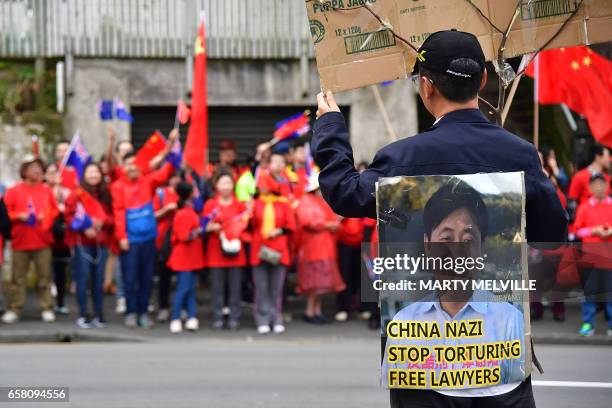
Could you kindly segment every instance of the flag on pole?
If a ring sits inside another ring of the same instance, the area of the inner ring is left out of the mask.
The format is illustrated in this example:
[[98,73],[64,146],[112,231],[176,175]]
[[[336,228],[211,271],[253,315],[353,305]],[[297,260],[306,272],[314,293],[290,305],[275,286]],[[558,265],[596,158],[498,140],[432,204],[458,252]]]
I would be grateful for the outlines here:
[[179,99],[177,105],[177,111],[176,116],[179,123],[183,125],[187,123],[189,120],[191,113],[191,111],[187,104],[181,99]]
[[166,158],[166,162],[171,163],[176,170],[180,170],[183,157],[181,144],[179,140],[176,140],[173,144]]
[[85,168],[92,160],[92,157],[82,142],[77,131],[73,137],[68,150],[64,158],[61,168],[60,174],[63,180],[69,177],[68,175],[63,173],[69,172],[70,167],[77,174],[78,180],[82,179]]
[[296,138],[307,134],[310,130],[310,120],[308,114],[310,112],[303,112],[290,117],[281,121],[276,124],[276,129],[273,135],[274,137],[273,141],[278,142]]
[[207,62],[206,49],[205,20],[202,14],[200,21],[195,46],[195,51],[194,72],[192,86],[191,121],[187,137],[184,153],[185,160],[192,170],[194,170],[200,176],[204,175],[207,163],[208,135],[207,85]]
[[570,109],[587,118],[592,135],[598,142],[608,146],[612,146],[612,112],[609,107],[612,106],[612,63],[606,58],[599,55],[586,46],[572,47],[542,51],[538,55],[535,62],[531,63],[525,71],[526,75],[536,79],[537,83],[534,93],[538,104],[566,104]]
[[138,167],[144,172],[149,169],[149,165],[150,161],[163,151],[167,147],[167,142],[163,135],[158,131],[156,130],[147,140],[143,146],[139,150],[136,154],[135,158],[135,162]]
[[131,114],[127,111],[127,109],[125,105],[122,100],[118,97],[114,99],[114,111],[116,119],[117,119],[121,121],[125,121],[130,123],[133,122],[133,118]]
[[103,121],[109,121],[113,119],[113,101],[111,100],[103,100],[98,102],[98,108],[100,119]]

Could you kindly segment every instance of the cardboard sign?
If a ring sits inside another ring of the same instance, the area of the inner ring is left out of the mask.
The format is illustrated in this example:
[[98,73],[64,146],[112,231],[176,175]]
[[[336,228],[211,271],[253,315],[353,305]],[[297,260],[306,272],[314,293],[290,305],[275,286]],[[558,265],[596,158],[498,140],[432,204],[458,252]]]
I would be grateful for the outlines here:
[[379,293],[381,312],[381,335],[386,345],[382,357],[382,385],[386,388],[436,389],[450,391],[495,387],[524,380],[531,372],[529,292],[535,289],[535,282],[528,278],[527,261],[528,255],[525,243],[525,193],[523,172],[451,176],[425,176],[381,178],[377,185],[377,197],[379,236],[379,254],[373,261],[373,271],[380,278],[373,284]]
[[[555,48],[608,41],[612,40],[612,2],[604,0],[522,0],[517,10],[517,1],[481,0],[370,0],[305,0],[321,83],[324,90],[341,91],[387,81],[405,78],[410,75],[416,56],[415,52],[391,31],[418,48],[430,33],[453,28],[472,33],[478,37],[488,61],[496,59],[503,35],[497,30],[505,31],[509,23],[515,19],[503,53],[505,59],[535,51],[549,41],[574,11],[579,9],[557,38],[546,47]],[[381,22],[372,13],[380,17]]]

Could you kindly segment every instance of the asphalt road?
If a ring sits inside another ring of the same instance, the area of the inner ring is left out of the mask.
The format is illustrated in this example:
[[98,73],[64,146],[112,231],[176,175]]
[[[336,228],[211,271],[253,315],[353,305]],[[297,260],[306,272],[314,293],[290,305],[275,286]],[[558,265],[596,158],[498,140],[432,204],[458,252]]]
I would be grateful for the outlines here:
[[[330,337],[301,340],[279,336],[264,338],[247,336],[239,339],[162,339],[148,343],[92,343],[0,345],[0,386],[43,386],[58,385],[70,387],[70,404],[48,403],[30,404],[20,402],[19,407],[188,407],[388,407],[387,394],[378,387],[378,344],[375,337],[369,338]],[[534,374],[534,385],[537,404],[540,408],[585,407],[592,408],[610,408],[612,399],[612,348],[605,346],[549,346],[538,346],[537,351],[546,371],[544,375]],[[565,384],[557,381],[577,382]],[[13,405],[0,403],[0,407]]]

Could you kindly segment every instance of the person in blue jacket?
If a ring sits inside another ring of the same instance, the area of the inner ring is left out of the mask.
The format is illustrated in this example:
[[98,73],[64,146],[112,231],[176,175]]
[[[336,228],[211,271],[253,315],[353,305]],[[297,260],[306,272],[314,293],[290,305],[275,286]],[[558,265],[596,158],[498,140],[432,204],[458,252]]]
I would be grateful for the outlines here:
[[[474,34],[452,30],[432,33],[418,50],[419,56],[411,79],[418,85],[418,92],[426,108],[436,119],[432,127],[422,133],[396,141],[378,151],[369,167],[361,173],[355,169],[349,131],[331,92],[320,93],[312,146],[314,159],[321,169],[319,181],[323,195],[334,211],[345,217],[376,217],[375,184],[380,177],[423,175],[450,175],[521,171],[525,172],[527,233],[528,242],[565,242],[567,235],[567,216],[556,194],[555,189],[544,173],[535,146],[488,120],[478,109],[478,93],[487,82],[484,53]],[[490,407],[535,407],[530,377],[512,389],[499,395],[452,397],[429,390],[391,390],[391,407],[412,406],[416,403],[420,407]]]

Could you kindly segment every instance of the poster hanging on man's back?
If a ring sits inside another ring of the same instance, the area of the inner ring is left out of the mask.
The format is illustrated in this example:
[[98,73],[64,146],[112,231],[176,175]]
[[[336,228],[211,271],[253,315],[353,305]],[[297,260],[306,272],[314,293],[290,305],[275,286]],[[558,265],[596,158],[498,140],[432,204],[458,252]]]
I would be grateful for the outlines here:
[[525,244],[525,190],[523,172],[446,176],[424,176],[381,178],[376,186],[379,234],[379,256],[373,261],[373,270],[378,279],[375,286],[379,293],[381,312],[381,335],[386,345],[382,357],[382,384],[385,388],[414,389],[432,389],[453,395],[493,395],[522,381],[531,374],[531,351],[529,309],[529,292],[534,284],[527,276],[527,252]]

